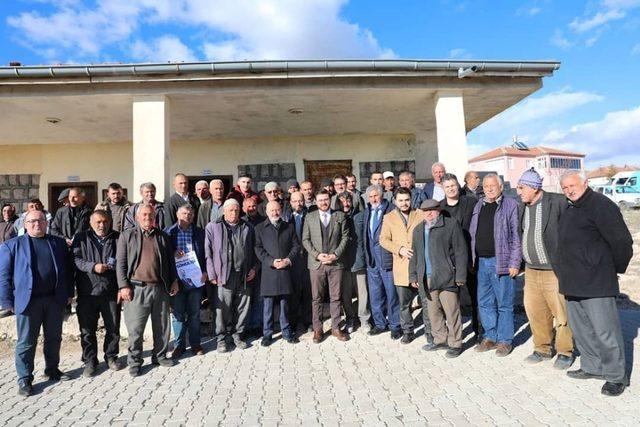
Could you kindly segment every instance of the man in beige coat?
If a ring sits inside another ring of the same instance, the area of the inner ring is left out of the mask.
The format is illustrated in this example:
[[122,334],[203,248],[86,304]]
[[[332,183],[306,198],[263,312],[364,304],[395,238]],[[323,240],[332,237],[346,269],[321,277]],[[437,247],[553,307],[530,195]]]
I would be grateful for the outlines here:
[[[412,237],[414,228],[422,221],[420,213],[411,209],[412,193],[408,188],[399,188],[396,192],[394,198],[396,209],[388,213],[384,217],[380,237],[380,245],[393,254],[393,275],[400,306],[400,320],[403,333],[401,343],[408,344],[415,338],[413,320],[411,312],[411,302],[418,292],[416,288],[410,286],[409,275],[409,260],[413,256],[412,247]],[[425,327],[425,336],[429,339],[431,332],[426,306],[423,304],[423,320]]]

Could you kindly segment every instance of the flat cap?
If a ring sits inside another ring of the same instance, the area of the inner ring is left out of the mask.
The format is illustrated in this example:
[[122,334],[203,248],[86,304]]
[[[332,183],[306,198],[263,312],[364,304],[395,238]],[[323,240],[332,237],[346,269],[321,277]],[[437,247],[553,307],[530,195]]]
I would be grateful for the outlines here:
[[432,199],[426,199],[421,203],[420,208],[420,209],[424,211],[431,210],[440,210],[440,204],[441,203],[436,200]]

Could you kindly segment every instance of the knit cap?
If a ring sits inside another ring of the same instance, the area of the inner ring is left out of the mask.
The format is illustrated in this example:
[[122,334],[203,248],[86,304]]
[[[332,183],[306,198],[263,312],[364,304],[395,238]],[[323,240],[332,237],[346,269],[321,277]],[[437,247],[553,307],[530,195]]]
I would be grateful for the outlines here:
[[542,189],[542,183],[543,179],[533,167],[532,168],[524,172],[519,181],[518,180],[518,185],[525,185],[530,187],[534,189]]

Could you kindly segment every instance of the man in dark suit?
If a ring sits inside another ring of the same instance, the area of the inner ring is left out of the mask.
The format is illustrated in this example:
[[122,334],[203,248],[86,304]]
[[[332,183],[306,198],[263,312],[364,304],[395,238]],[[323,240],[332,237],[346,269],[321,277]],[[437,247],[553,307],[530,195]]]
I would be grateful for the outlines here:
[[89,230],[89,220],[92,210],[85,202],[85,194],[82,189],[76,187],[69,189],[68,205],[64,206],[57,210],[50,228],[50,233],[55,236],[63,238],[70,248],[74,237],[78,232]]
[[47,222],[43,211],[31,211],[26,214],[25,223],[26,234],[10,240],[0,245],[0,308],[15,312],[18,337],[15,350],[15,360],[18,377],[18,394],[28,396],[33,393],[32,385],[35,354],[39,332],[42,326],[44,337],[45,376],[50,380],[69,380],[68,376],[59,370],[63,316],[65,305],[70,303],[73,295],[73,276],[70,253],[64,239],[46,234]]
[[442,181],[443,178],[446,173],[446,170],[444,164],[437,162],[432,165],[431,169],[433,181],[425,185],[423,192],[424,194],[424,199],[434,199],[440,202],[445,196]]
[[179,289],[172,245],[168,235],[156,227],[155,209],[148,205],[141,205],[138,209],[136,215],[138,225],[123,232],[118,240],[116,260],[117,277],[120,295],[124,303],[124,317],[129,337],[128,357],[129,373],[133,378],[141,374],[144,330],[149,316],[151,316],[153,335],[152,363],[165,367],[174,366],[173,359],[167,358],[170,336],[170,318],[169,314],[170,296],[176,295]]
[[164,231],[169,235],[176,256],[181,257],[191,252],[195,254],[201,273],[200,281],[194,282],[180,279],[180,291],[170,299],[173,317],[172,321],[175,343],[172,357],[175,361],[185,352],[187,331],[192,354],[199,356],[205,354],[201,344],[201,333],[200,310],[203,286],[208,282],[204,245],[205,239],[205,232],[194,224],[194,211],[191,205],[183,205],[178,208],[177,215],[177,222]]
[[327,286],[329,289],[331,318],[332,322],[332,335],[341,341],[347,341],[350,337],[339,329],[341,313],[341,283],[344,266],[342,260],[349,238],[348,226],[344,212],[330,212],[330,193],[325,190],[320,190],[316,195],[316,203],[318,210],[308,214],[304,223],[303,232],[303,245],[308,254],[308,266],[310,271],[313,297],[312,307],[314,333],[313,338],[313,343],[320,343],[323,337],[322,322],[322,306]]
[[[311,300],[312,302],[310,275],[307,262],[307,254],[301,243],[298,253],[295,256],[291,272],[293,282],[292,287],[292,292],[290,296],[290,311],[292,328],[300,333],[304,333],[311,326],[312,318]],[[302,192],[296,192],[291,194],[290,199],[290,204],[292,209],[292,213],[289,219],[289,223],[293,225],[299,242],[302,242],[302,233],[306,216],[308,213],[305,203],[305,199]]]
[[367,334],[372,335],[378,335],[390,328],[392,339],[399,339],[403,336],[400,323],[399,300],[393,279],[393,255],[380,245],[379,240],[384,215],[392,211],[394,207],[387,200],[383,199],[383,188],[378,185],[372,185],[367,188],[366,194],[369,204],[364,214],[364,228],[363,232],[364,238],[365,257],[367,268],[367,280],[369,287],[369,296],[374,327]]
[[[445,193],[445,198],[440,203],[440,207],[442,211],[442,215],[456,220],[462,228],[467,246],[467,251],[469,255],[469,261],[468,266],[472,266],[471,253],[471,237],[469,230],[474,208],[478,199],[468,196],[460,195],[460,187],[457,178],[454,174],[446,174],[443,178],[443,185]],[[477,273],[472,269],[468,269],[466,288],[470,298],[472,309],[472,325],[476,341],[480,342],[482,331],[482,326],[479,317],[478,310],[477,287]]]
[[199,198],[195,195],[189,193],[189,185],[187,176],[182,173],[178,173],[174,176],[173,185],[176,192],[170,196],[168,203],[168,214],[170,223],[166,226],[171,226],[177,222],[177,212],[179,207],[183,205],[188,204],[192,207],[195,218],[197,218],[198,210],[201,204]]
[[280,325],[283,338],[289,343],[294,344],[299,342],[289,323],[289,298],[292,288],[292,280],[290,272],[292,264],[300,250],[300,244],[296,235],[295,226],[283,221],[281,217],[281,205],[276,201],[269,201],[266,207],[267,219],[257,226],[255,230],[255,253],[261,264],[261,295],[264,301],[263,334],[261,346],[269,346],[272,342],[272,337],[274,332],[273,319],[275,303],[280,305]]

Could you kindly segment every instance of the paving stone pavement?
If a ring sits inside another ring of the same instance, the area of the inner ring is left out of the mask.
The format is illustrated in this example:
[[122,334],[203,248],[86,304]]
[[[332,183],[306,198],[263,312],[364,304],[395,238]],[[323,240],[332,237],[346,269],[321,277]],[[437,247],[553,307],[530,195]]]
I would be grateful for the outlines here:
[[91,379],[82,378],[78,352],[64,354],[61,368],[74,376],[71,381],[47,384],[42,378],[43,363],[40,347],[37,352],[35,395],[28,398],[17,396],[12,354],[0,356],[0,425],[131,425],[171,426],[190,425],[303,425],[307,426],[364,425],[599,425],[603,424],[636,425],[640,424],[640,394],[637,382],[640,372],[633,356],[640,343],[636,340],[640,318],[640,311],[625,310],[621,313],[632,385],[618,399],[600,395],[601,380],[572,380],[552,368],[552,361],[535,366],[526,365],[522,360],[532,351],[530,335],[522,313],[517,316],[519,326],[514,353],[505,358],[496,358],[493,353],[479,354],[474,352],[469,337],[465,342],[465,351],[458,359],[448,360],[442,351],[428,354],[420,349],[424,342],[422,336],[407,346],[391,340],[388,334],[372,337],[356,332],[348,343],[342,343],[330,337],[319,345],[313,345],[310,333],[303,336],[300,344],[292,345],[280,340],[268,348],[262,348],[256,340],[248,350],[217,354],[211,341],[206,343],[207,355],[200,357],[184,356],[174,368],[151,367],[148,352],[141,377],[131,379],[126,370],[114,372],[102,368],[98,376]]

